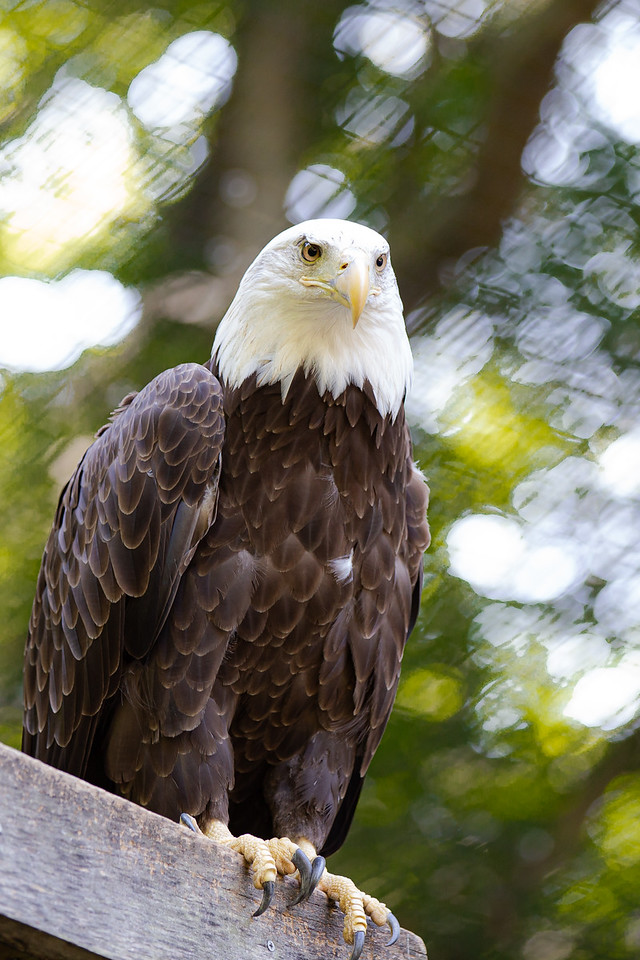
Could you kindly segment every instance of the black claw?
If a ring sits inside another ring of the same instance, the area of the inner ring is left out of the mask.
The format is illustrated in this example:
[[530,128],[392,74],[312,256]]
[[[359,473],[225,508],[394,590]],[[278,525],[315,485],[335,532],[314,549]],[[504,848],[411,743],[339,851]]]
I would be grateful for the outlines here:
[[296,898],[291,902],[289,906],[295,905],[308,900],[315,890],[326,867],[326,861],[324,857],[317,855],[311,863],[305,853],[298,847],[292,857],[292,861],[299,871],[301,883],[299,892]]
[[311,874],[309,896],[311,895],[316,888],[326,868],[326,859],[322,856],[316,856],[313,861]]
[[390,927],[392,936],[386,945],[389,946],[393,945],[398,939],[400,932],[400,927],[399,923],[397,919],[393,913],[389,912],[388,916],[387,921]]
[[275,891],[275,881],[271,880],[272,881],[265,881],[263,885],[263,893],[261,902],[257,910],[253,913],[253,917],[258,917],[266,911],[270,905]]
[[357,931],[354,935],[354,940],[353,949],[349,960],[359,960],[363,951],[365,939],[365,931]]
[[180,817],[180,822],[191,830],[195,833],[201,833],[201,832],[196,822],[192,816],[186,813],[182,813]]
[[300,877],[300,889],[295,899],[291,901],[290,906],[295,905],[307,899],[311,892],[310,885],[312,874],[312,866],[310,861],[306,854],[298,847],[292,857],[292,861],[298,870]]

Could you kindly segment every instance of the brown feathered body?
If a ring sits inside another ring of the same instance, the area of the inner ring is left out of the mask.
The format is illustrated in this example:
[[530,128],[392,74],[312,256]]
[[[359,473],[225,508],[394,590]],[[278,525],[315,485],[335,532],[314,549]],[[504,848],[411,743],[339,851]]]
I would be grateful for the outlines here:
[[422,555],[427,545],[426,484],[414,465],[403,409],[395,418],[379,414],[371,389],[349,386],[340,396],[320,395],[313,379],[297,373],[283,401],[280,384],[257,387],[254,375],[237,388],[225,388],[207,367],[187,363],[159,376],[135,398],[128,398],[86,454],[62,495],[40,572],[25,656],[25,751],[177,820],[182,811],[228,820],[232,831],[307,837],[327,854],[339,846],[348,830],[365,773],[386,725],[395,695],[404,645],[418,611]]
[[184,364],[164,373],[122,404],[84,457],[61,496],[39,575],[25,658],[24,749],[36,757],[113,790],[172,819],[189,812],[207,830],[221,820],[235,833],[306,840],[326,856],[341,844],[349,827],[364,777],[388,720],[397,686],[404,645],[418,613],[422,556],[428,542],[426,485],[414,462],[402,403],[411,379],[412,359],[387,240],[364,225],[329,219],[295,224],[268,243],[247,270],[217,330],[209,365]]

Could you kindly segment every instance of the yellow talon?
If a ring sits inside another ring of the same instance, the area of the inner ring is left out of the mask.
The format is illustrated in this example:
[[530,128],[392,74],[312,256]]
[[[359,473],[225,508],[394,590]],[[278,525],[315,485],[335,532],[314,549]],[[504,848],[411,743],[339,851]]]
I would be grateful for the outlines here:
[[[263,889],[264,885],[275,880],[278,874],[287,875],[295,873],[297,868],[291,859],[299,845],[286,837],[263,840],[250,834],[244,834],[236,838],[222,821],[214,820],[204,826],[203,832],[209,839],[227,846],[242,855],[247,863],[251,866],[254,886],[258,889]],[[312,846],[305,841],[301,841],[302,844],[307,844],[315,856]]]
[[296,844],[288,838],[272,838],[266,841],[268,847],[275,862],[278,873],[282,875],[288,875],[295,872],[296,868],[291,859],[296,849]]
[[242,855],[251,868],[254,886],[258,889],[263,889],[266,883],[275,882],[277,874],[276,864],[267,842],[250,834],[244,834],[238,837],[234,837],[225,824],[218,820],[214,820],[205,825],[203,832],[209,839],[227,846]]
[[[263,912],[270,903],[277,874],[283,875],[295,873],[297,868],[292,858],[300,850],[311,861],[316,859],[316,851],[312,844],[304,838],[295,843],[287,837],[274,837],[270,840],[262,840],[247,832],[236,838],[221,820],[213,820],[206,824],[202,832],[211,840],[229,847],[242,855],[251,868],[254,887],[264,891],[262,903],[254,916]],[[379,927],[389,924],[392,936],[389,943],[394,943],[399,933],[399,923],[384,903],[358,889],[353,881],[325,870],[318,883],[318,889],[337,902],[344,915],[344,938],[348,944],[355,944],[352,956],[360,957],[367,927],[367,916]],[[193,829],[198,827],[191,817],[184,821]]]
[[[306,887],[307,898],[314,888],[318,874],[324,865],[324,859],[316,855],[315,847],[303,837],[296,843],[286,837],[263,840],[250,834],[234,837],[225,824],[217,819],[206,824],[202,832],[211,840],[225,845],[242,855],[251,868],[255,888],[263,890],[263,901],[254,916],[258,916],[266,910],[271,900],[277,875],[293,874],[297,871],[296,861],[300,868],[301,889]],[[352,960],[357,960],[361,957],[367,926],[367,916],[378,926],[389,924],[392,936],[389,944],[396,941],[400,930],[398,922],[383,902],[360,891],[350,878],[332,874],[325,869],[316,885],[329,898],[337,902],[344,915],[344,940],[353,945]],[[183,815],[182,821],[192,829],[200,832],[192,817]],[[314,879],[311,873],[311,861],[315,863]],[[304,860],[307,866],[303,872]]]
[[231,848],[242,855],[252,869],[254,887],[261,890],[268,881],[275,882],[277,871],[274,859],[266,842],[249,834],[243,834],[235,839],[229,844]]
[[384,903],[366,894],[362,895],[364,909],[366,913],[377,926],[384,926],[388,921],[390,912]]
[[344,940],[351,945],[354,941],[354,935],[359,931],[365,932],[367,923],[363,900],[363,895],[349,878],[331,874],[326,870],[317,886],[330,898],[337,901],[345,917],[344,924]]

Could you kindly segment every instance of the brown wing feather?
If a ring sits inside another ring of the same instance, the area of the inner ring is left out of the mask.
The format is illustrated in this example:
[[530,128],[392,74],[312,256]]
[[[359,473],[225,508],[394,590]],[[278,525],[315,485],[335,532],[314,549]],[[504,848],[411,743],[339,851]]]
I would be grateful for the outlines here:
[[[367,769],[378,746],[390,715],[397,688],[404,645],[416,622],[422,586],[422,557],[430,542],[427,514],[429,490],[424,478],[410,459],[412,451],[408,430],[404,427],[406,456],[401,482],[397,485],[395,511],[386,510],[389,514],[405,515],[406,523],[402,540],[394,557],[393,574],[387,565],[385,578],[378,578],[378,590],[382,583],[383,589],[374,594],[365,590],[360,597],[360,634],[350,635],[350,647],[353,653],[374,632],[375,612],[379,612],[383,619],[376,646],[377,654],[371,673],[372,681],[368,690],[369,729],[359,746],[352,773],[321,852],[328,857],[342,846],[351,825]],[[367,552],[384,533],[383,524],[376,513],[376,519],[372,520],[366,542]],[[387,557],[388,549],[384,547],[383,556]],[[334,685],[340,680],[329,678]]]
[[25,700],[23,750],[79,776],[89,775],[91,743],[105,707],[118,688],[127,659],[144,657],[150,650],[168,614],[182,576],[212,518],[224,424],[219,383],[209,371],[197,364],[184,364],[159,375],[138,394],[128,397],[114,415],[111,423],[102,428],[63,491],[40,569],[25,654],[24,684]]

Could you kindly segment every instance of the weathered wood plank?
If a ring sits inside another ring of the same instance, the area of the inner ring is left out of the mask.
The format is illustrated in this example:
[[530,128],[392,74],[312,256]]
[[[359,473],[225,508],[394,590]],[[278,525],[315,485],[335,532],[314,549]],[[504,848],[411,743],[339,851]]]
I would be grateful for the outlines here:
[[[260,900],[240,857],[159,816],[25,756],[0,743],[0,960],[28,955],[38,960],[87,960],[98,957],[114,960],[269,960],[348,960],[349,952],[342,939],[342,915],[317,890],[309,902],[287,910],[297,884],[289,878],[278,883],[273,907],[257,920],[250,916]],[[427,957],[423,941],[404,930],[397,944],[387,949],[388,931],[371,927],[363,955],[364,959],[411,960]]]

